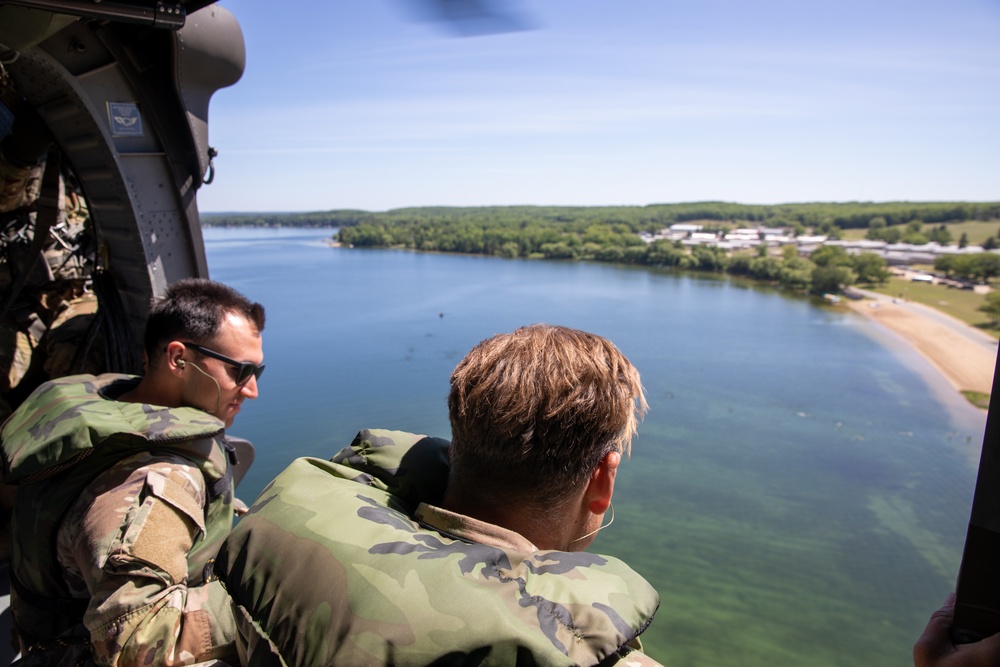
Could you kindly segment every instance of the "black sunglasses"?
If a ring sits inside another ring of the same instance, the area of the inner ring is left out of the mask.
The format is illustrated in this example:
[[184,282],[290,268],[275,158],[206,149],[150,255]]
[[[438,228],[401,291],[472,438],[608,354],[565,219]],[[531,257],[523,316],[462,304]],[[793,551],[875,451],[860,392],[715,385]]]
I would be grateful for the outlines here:
[[248,382],[251,376],[259,379],[265,368],[264,364],[257,365],[250,362],[243,362],[235,360],[212,350],[190,342],[183,342],[182,344],[195,350],[208,357],[214,358],[237,368],[236,379],[236,386],[243,386]]

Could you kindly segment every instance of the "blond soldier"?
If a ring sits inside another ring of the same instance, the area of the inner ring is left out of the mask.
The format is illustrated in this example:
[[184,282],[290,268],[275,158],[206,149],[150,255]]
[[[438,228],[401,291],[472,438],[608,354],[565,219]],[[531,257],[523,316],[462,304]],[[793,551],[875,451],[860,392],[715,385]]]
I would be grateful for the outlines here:
[[646,406],[638,372],[609,341],[586,332],[538,324],[479,343],[452,374],[449,402],[453,442],[395,431],[364,431],[332,460],[298,459],[269,485],[221,549],[216,569],[235,601],[241,662],[254,665],[416,665],[439,664],[540,665],[657,664],[639,650],[638,636],[649,625],[660,599],[645,580],[617,559],[585,552],[610,507],[616,473]]
[[234,659],[234,622],[226,591],[208,575],[210,562],[233,522],[233,446],[223,437],[246,399],[256,398],[262,359],[263,307],[222,284],[194,279],[176,282],[152,308],[145,335],[145,374],[142,378],[119,375],[75,376],[44,383],[4,424],[2,432],[5,481],[20,485],[13,518],[12,605],[15,623],[28,664],[183,665],[204,661]]

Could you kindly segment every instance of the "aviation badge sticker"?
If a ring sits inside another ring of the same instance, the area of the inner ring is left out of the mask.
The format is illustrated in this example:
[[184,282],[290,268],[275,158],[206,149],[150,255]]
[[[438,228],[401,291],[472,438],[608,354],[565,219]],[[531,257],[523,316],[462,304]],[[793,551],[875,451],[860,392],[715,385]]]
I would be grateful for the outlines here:
[[141,116],[137,104],[129,102],[107,102],[109,120],[112,136],[117,137],[144,136]]

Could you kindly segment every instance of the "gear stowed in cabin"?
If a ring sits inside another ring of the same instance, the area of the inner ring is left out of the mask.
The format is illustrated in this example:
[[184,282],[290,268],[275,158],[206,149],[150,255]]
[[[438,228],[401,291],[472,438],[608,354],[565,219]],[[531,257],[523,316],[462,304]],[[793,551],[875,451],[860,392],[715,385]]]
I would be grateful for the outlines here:
[[[94,346],[92,326],[98,308],[93,283],[97,261],[96,243],[85,201],[56,151],[52,150],[44,127],[31,111],[23,111],[9,123],[0,143],[0,418],[4,418],[35,387],[45,380],[76,372],[98,370],[100,346]],[[8,119],[12,116],[5,106],[0,109]]]

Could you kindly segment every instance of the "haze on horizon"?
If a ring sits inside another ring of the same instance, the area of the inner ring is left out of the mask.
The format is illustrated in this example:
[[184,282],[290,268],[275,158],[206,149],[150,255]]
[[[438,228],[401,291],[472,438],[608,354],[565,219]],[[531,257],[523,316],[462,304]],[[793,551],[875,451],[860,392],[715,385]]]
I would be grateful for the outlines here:
[[1000,1],[850,0],[795,3],[786,0],[678,2],[674,0],[632,0],[615,4],[593,0],[480,0],[500,17],[498,32],[412,19],[421,0],[309,0],[283,5],[256,0],[223,0],[244,29],[248,65],[242,81],[212,98],[210,143],[218,149],[215,182],[198,191],[201,211],[303,211],[354,208],[376,211],[412,206],[562,205],[639,205],[712,200],[756,204],[822,201],[995,201],[1000,199]]

